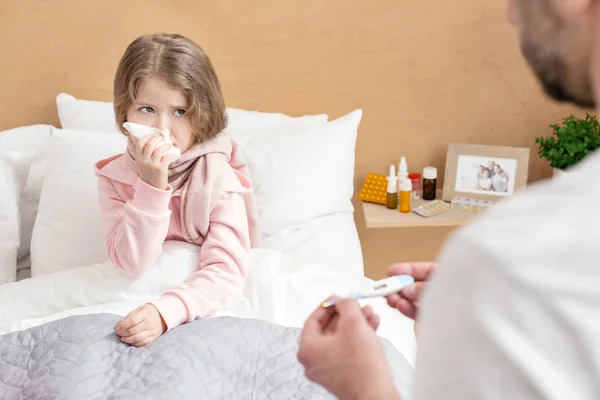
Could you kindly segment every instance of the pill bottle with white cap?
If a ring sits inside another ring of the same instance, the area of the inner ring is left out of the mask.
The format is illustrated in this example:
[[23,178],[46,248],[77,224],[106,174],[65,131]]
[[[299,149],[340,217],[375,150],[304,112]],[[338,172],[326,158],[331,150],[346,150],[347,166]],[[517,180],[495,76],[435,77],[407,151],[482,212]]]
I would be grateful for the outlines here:
[[386,205],[388,209],[396,209],[398,205],[398,181],[395,172],[395,166],[390,164],[389,171],[389,175],[388,177]]
[[426,167],[423,171],[423,199],[428,201],[435,200],[436,196],[437,186],[437,169],[434,167]]
[[399,189],[399,211],[402,213],[410,213],[411,209],[412,184],[410,179],[405,179],[400,182]]

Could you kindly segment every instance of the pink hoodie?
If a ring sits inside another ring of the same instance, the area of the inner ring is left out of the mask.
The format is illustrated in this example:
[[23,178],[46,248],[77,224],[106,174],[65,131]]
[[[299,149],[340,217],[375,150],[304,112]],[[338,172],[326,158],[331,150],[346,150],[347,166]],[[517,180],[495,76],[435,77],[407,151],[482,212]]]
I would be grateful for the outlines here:
[[[252,245],[251,235],[257,232],[253,226],[253,212],[244,197],[251,190],[249,181],[226,162],[219,162],[219,195],[208,211],[194,213],[194,218],[209,228],[202,240],[198,270],[179,287],[169,291],[152,303],[159,311],[169,330],[181,324],[210,314],[227,307],[230,300],[241,291],[245,281],[249,252]],[[96,165],[100,206],[105,222],[105,243],[107,255],[114,265],[129,276],[139,277],[157,261],[165,240],[186,241],[181,221],[183,187],[174,191],[171,186],[166,190],[157,189],[142,181],[128,156],[124,154],[99,161]],[[197,176],[209,177],[217,172],[207,168]],[[197,168],[206,167],[207,163],[198,163]]]

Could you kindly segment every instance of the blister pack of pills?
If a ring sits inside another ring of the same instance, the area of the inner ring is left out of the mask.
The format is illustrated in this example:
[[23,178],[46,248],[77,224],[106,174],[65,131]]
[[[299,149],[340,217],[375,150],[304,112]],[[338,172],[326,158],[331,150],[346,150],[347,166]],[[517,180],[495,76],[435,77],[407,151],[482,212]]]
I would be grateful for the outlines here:
[[387,193],[387,176],[372,173],[368,173],[368,174],[362,187],[359,192],[358,197],[360,201],[379,204],[386,205]]
[[413,209],[413,212],[423,217],[427,218],[435,216],[441,214],[450,210],[451,209],[451,205],[441,200],[436,200],[429,203],[420,206]]

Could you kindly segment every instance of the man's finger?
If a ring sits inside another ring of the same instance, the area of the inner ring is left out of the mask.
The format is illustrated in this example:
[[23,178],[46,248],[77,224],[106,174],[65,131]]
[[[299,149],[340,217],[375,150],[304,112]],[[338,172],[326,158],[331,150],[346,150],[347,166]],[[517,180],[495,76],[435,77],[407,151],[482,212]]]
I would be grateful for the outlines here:
[[417,308],[415,304],[401,297],[388,298],[388,305],[391,307],[396,309],[409,318],[415,319],[417,314]]
[[348,299],[342,299],[337,301],[335,307],[336,311],[340,314],[340,324],[347,323],[352,324],[358,321],[366,321],[363,316],[362,309],[359,304],[356,300]]
[[409,285],[403,288],[400,292],[400,296],[412,302],[416,302],[416,301],[420,300],[421,295],[427,284],[426,282],[417,282],[417,283]]
[[389,306],[394,308],[393,303],[394,303],[398,301],[401,297],[399,293],[395,293],[385,297]]
[[373,313],[368,317],[367,321],[371,327],[374,331],[377,331],[380,321],[380,319],[378,315]]
[[324,329],[325,333],[332,334],[336,332],[338,324],[339,324],[340,315],[336,313],[333,316]]
[[365,305],[367,306],[362,307],[362,312],[364,317],[367,319],[374,313],[372,307],[369,305]]
[[405,274],[413,276],[416,281],[424,281],[428,279],[435,270],[437,268],[437,264],[430,262],[419,262],[417,263],[403,263],[393,264],[388,270],[388,276],[402,275]]
[[[339,322],[340,318],[340,314],[336,313],[332,318],[324,330],[328,333],[335,333],[337,329]],[[370,318],[374,315],[375,315],[371,306],[367,305],[363,307],[362,306],[361,311],[365,320],[369,321],[369,317]]]
[[[304,325],[304,329],[302,330],[302,334],[313,335],[311,334],[319,333],[319,334],[323,333],[325,328],[329,323],[332,318],[336,313],[335,307],[331,307],[325,308],[320,305],[310,316],[309,316]],[[335,299],[331,296],[327,301]]]

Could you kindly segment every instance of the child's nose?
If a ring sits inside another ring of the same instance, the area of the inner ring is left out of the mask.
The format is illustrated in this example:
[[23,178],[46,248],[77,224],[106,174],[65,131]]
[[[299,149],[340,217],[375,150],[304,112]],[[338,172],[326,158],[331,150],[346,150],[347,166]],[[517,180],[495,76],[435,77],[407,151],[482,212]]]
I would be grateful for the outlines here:
[[169,130],[170,128],[169,124],[169,120],[168,116],[160,115],[157,122],[156,127],[158,129],[161,131]]

